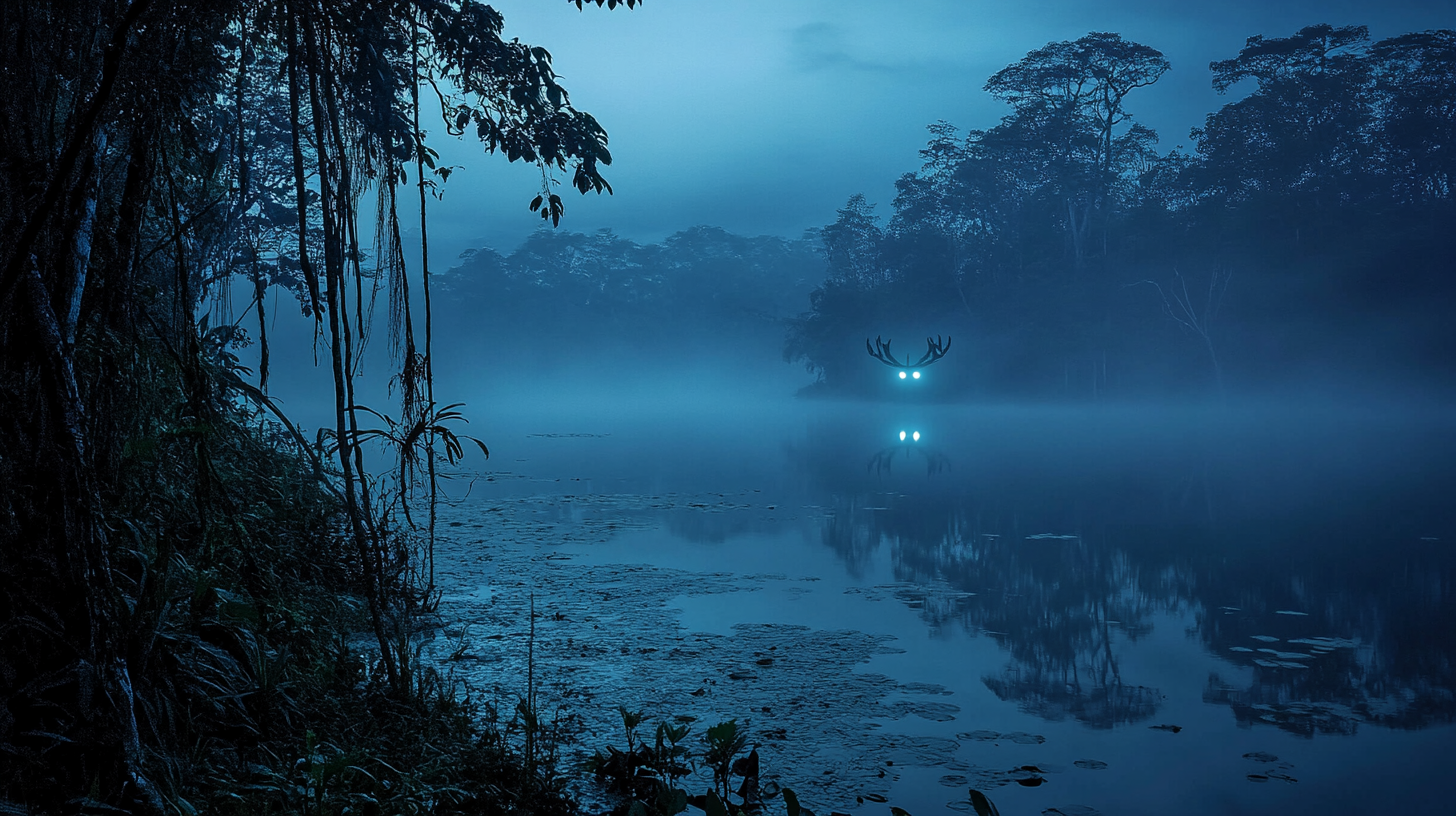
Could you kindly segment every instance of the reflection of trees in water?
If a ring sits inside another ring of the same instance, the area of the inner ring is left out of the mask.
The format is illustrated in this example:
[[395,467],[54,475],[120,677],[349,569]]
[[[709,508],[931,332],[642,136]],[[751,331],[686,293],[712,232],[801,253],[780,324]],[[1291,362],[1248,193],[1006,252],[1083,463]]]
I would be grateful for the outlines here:
[[822,528],[823,541],[859,574],[885,544],[897,580],[952,590],[920,592],[913,603],[929,625],[993,633],[1008,651],[1011,662],[985,682],[998,695],[1045,719],[1073,718],[1100,728],[1151,718],[1161,695],[1122,676],[1116,656],[1119,639],[1137,640],[1160,612],[1195,612],[1194,636],[1212,653],[1251,672],[1253,680],[1231,683],[1234,672],[1212,676],[1203,694],[1206,702],[1228,706],[1241,725],[1269,724],[1295,734],[1352,734],[1363,721],[1396,728],[1419,728],[1456,720],[1456,550],[1441,542],[1416,543],[1420,535],[1446,529],[1450,515],[1435,488],[1411,483],[1335,485],[1359,501],[1332,501],[1316,485],[1282,490],[1274,475],[1186,461],[1152,472],[1097,479],[1044,478],[1020,484],[961,472],[886,478],[872,466],[856,480],[844,469],[825,481],[834,515]]
[[892,476],[897,459],[904,467],[923,466],[928,477],[949,471],[952,467],[952,462],[946,455],[926,446],[915,444],[901,444],[888,447],[876,452],[867,465],[867,470],[880,477]]
[[1115,648],[1118,638],[1135,639],[1150,630],[1150,613],[1166,605],[1139,587],[1136,568],[1122,553],[1102,551],[1076,536],[1028,539],[1023,526],[1031,520],[1016,515],[1003,527],[993,518],[949,507],[937,496],[894,493],[861,499],[836,497],[833,515],[822,528],[823,541],[843,559],[851,571],[859,575],[881,545],[887,543],[896,580],[951,588],[950,592],[901,593],[935,629],[957,624],[969,631],[993,633],[1010,653],[1011,661],[1002,672],[984,680],[1000,698],[1016,701],[1023,710],[1054,721],[1070,717],[1094,727],[1108,727],[1147,719],[1156,712],[1160,692],[1123,679]]
[[917,546],[915,541],[897,537],[892,555],[899,580],[940,581],[977,594],[975,603],[962,604],[954,620],[969,631],[993,632],[1010,653],[1011,663],[998,675],[985,678],[986,685],[1002,699],[1015,700],[1024,711],[1055,721],[1069,716],[1094,727],[1106,728],[1149,718],[1155,713],[1160,692],[1123,679],[1115,645],[1118,638],[1135,639],[1150,629],[1149,616],[1157,605],[1154,598],[1136,589],[1135,569],[1122,554],[1101,552],[1080,537],[1031,539],[1014,533],[981,533],[968,539],[949,539],[932,548]]
[[874,554],[880,548],[882,533],[872,524],[865,524],[862,520],[865,515],[873,516],[880,510],[865,498],[835,496],[828,507],[821,531],[822,540],[843,562],[848,573],[855,578],[863,577]]
[[1155,714],[1161,695],[1157,689],[1141,686],[1127,686],[1116,680],[1110,683],[1088,684],[1063,672],[1049,676],[1038,668],[1013,664],[997,677],[987,676],[984,681],[990,690],[1003,700],[1016,700],[1021,710],[1050,721],[1060,721],[1070,717],[1095,728],[1108,728],[1149,719]]
[[1198,599],[1202,605],[1196,634],[1209,650],[1252,672],[1253,681],[1243,688],[1214,675],[1204,691],[1205,702],[1228,705],[1241,724],[1269,724],[1299,735],[1355,733],[1362,722],[1402,729],[1417,729],[1456,720],[1456,557],[1439,542],[1384,544],[1400,538],[1362,528],[1295,531],[1267,528],[1242,532],[1242,546],[1224,548],[1216,565],[1208,559],[1190,559],[1184,569],[1199,576]]

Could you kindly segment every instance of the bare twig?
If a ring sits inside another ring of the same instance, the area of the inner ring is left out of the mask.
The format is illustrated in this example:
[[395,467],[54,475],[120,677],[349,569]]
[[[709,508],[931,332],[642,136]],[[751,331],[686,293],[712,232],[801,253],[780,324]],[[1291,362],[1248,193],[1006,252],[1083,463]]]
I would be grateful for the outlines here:
[[1187,280],[1175,267],[1173,284],[1166,290],[1156,281],[1144,279],[1128,286],[1149,284],[1158,291],[1164,313],[1182,328],[1198,337],[1204,345],[1212,365],[1220,398],[1226,396],[1221,364],[1213,338],[1213,325],[1218,315],[1231,278],[1231,270],[1216,265],[1210,273],[1207,288],[1200,303],[1196,303],[1189,289]]

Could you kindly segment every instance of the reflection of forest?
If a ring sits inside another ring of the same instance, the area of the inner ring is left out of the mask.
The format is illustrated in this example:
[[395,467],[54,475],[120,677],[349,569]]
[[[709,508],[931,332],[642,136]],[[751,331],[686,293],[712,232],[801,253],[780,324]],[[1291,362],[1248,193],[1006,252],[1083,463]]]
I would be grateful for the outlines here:
[[[1203,697],[1209,703],[1228,705],[1241,725],[1269,724],[1294,733],[1353,734],[1361,721],[1409,729],[1456,720],[1456,552],[1426,533],[1448,529],[1452,520],[1443,500],[1452,483],[1448,470],[1377,475],[1363,483],[1283,484],[1278,477],[1206,456],[1138,468],[1078,463],[1029,475],[992,456],[970,467],[956,457],[955,468],[895,470],[848,465],[843,450],[815,449],[812,440],[801,461],[822,504],[834,510],[821,528],[822,540],[855,571],[886,546],[898,580],[922,588],[897,592],[935,629],[956,625],[995,637],[1010,655],[1006,668],[984,680],[994,693],[1039,716],[1105,728],[1146,720],[1154,715],[1161,693],[1121,674],[1119,648],[1147,634],[1160,613],[1190,614],[1197,623],[1193,633],[1212,653],[1252,672],[1252,683],[1211,676]],[[1358,497],[1358,501],[1330,502],[1330,496]]]
[[[992,634],[1008,651],[1012,660],[999,675],[985,677],[986,686],[1003,699],[1016,701],[1023,710],[1053,721],[1071,717],[1093,727],[1106,728],[1147,719],[1155,713],[1160,692],[1121,676],[1116,640],[1135,639],[1150,629],[1149,616],[1171,600],[1138,590],[1134,565],[1121,553],[1103,551],[1062,527],[1037,527],[1029,518],[1013,517],[1009,531],[984,514],[951,511],[898,496],[891,510],[866,521],[878,530],[865,537],[890,543],[896,579],[917,583],[941,583],[976,594],[975,600],[950,609],[925,608],[927,621],[938,627],[957,622],[968,631]],[[934,518],[944,533],[938,539],[923,535]]]
[[[1204,601],[1197,633],[1212,651],[1253,670],[1254,680],[1247,688],[1233,688],[1218,676],[1210,677],[1204,700],[1229,705],[1241,724],[1267,723],[1299,735],[1354,733],[1363,721],[1409,730],[1456,720],[1456,641],[1456,563],[1447,543],[1414,541],[1400,546],[1369,529],[1312,535],[1300,546],[1292,545],[1282,564],[1267,557],[1277,544],[1298,540],[1296,530],[1270,531],[1258,538],[1251,530],[1237,558],[1226,558],[1215,566],[1207,555],[1184,568],[1197,576]],[[1223,610],[1209,603],[1214,597],[1222,600]]]
[[925,445],[903,443],[879,450],[870,460],[867,469],[880,476],[890,476],[897,465],[903,468],[923,468],[928,477],[951,469],[952,465],[950,459],[942,453]]

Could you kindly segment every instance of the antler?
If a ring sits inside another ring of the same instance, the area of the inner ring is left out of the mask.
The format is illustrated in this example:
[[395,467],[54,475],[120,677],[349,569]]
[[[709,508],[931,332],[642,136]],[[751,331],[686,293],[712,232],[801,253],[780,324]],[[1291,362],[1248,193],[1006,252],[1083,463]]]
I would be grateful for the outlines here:
[[943,345],[939,341],[939,336],[933,341],[927,337],[928,351],[914,366],[917,367],[928,365],[938,360],[945,355],[950,346],[952,338],[947,337]]
[[906,368],[910,367],[908,363],[900,363],[895,359],[890,350],[890,345],[891,341],[883,341],[877,336],[875,340],[874,348],[870,348],[870,341],[866,339],[866,346],[869,354],[884,363],[893,367],[902,368]]
[[873,348],[867,338],[866,345],[869,354],[887,365],[898,368],[917,368],[928,365],[938,360],[945,355],[951,345],[951,338],[947,337],[942,344],[938,335],[935,339],[927,338],[928,350],[917,362],[912,364],[908,362],[902,363],[895,359],[890,350],[891,340],[882,341],[877,335]]

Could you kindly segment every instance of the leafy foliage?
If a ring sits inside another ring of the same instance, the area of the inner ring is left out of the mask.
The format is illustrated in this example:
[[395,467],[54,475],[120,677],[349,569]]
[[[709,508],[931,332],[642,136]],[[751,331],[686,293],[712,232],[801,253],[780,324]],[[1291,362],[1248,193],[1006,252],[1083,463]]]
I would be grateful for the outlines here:
[[[815,812],[803,804],[793,789],[780,786],[775,778],[760,787],[761,767],[756,744],[747,756],[739,756],[747,745],[747,735],[732,719],[708,727],[702,741],[703,749],[696,758],[683,742],[689,730],[688,725],[674,725],[663,719],[656,728],[656,748],[638,740],[636,730],[645,719],[645,714],[621,708],[627,752],[608,745],[605,752],[597,750],[586,765],[609,792],[620,798],[611,813],[628,816],[675,816],[693,806],[708,816],[760,816],[769,812],[769,802],[782,794],[786,816],[815,816]],[[677,780],[692,776],[699,767],[712,772],[711,784],[703,795],[688,795]],[[981,791],[969,789],[969,805],[981,816],[1000,816],[996,808]],[[911,816],[903,808],[889,806],[890,816]],[[741,778],[736,801],[730,783],[733,778]],[[868,795],[859,801],[885,802],[884,796]]]

